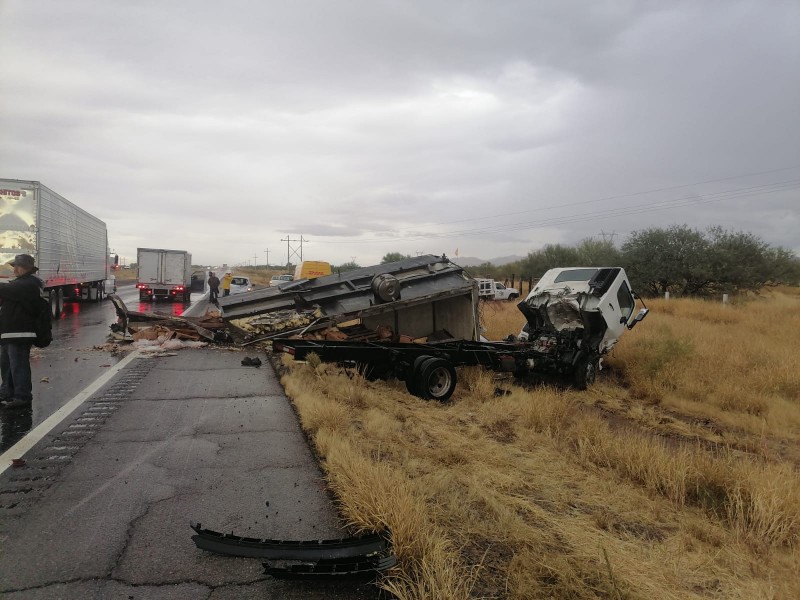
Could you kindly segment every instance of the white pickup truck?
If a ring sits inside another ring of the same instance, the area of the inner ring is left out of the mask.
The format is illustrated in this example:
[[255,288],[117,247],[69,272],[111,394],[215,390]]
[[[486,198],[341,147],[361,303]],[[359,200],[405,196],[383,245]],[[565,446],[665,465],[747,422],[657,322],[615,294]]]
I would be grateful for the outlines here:
[[501,283],[493,279],[488,279],[482,278],[477,280],[479,288],[479,298],[494,300],[514,300],[520,296],[519,290],[511,287],[507,287]]

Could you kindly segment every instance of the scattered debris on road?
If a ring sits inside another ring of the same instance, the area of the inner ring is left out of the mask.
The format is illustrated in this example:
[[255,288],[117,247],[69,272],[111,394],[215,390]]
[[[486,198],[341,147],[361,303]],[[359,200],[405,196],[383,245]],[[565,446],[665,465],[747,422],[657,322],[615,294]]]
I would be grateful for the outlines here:
[[[179,350],[185,348],[195,348],[207,346],[209,342],[230,341],[227,326],[220,316],[218,311],[210,311],[200,318],[180,317],[156,312],[146,313],[128,310],[123,301],[116,295],[111,296],[119,321],[111,326],[113,338],[116,344],[130,344],[130,348],[152,353]],[[96,348],[114,350],[107,344]]]

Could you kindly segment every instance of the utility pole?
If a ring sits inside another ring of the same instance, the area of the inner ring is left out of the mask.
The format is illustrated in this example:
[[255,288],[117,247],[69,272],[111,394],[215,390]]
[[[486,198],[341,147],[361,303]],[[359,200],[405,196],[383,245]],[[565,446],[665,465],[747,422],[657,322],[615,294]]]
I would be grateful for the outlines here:
[[254,254],[254,262],[253,264],[254,268],[257,268],[257,254]]
[[[280,240],[287,242],[287,267],[291,262],[292,256],[297,256],[301,263],[303,260],[303,244],[304,242],[308,243],[310,241],[304,239],[302,235],[299,239],[293,239],[287,233],[287,237]],[[299,246],[292,246],[292,242],[297,243],[299,242]]]
[[614,237],[617,235],[616,232],[612,232],[607,234],[604,230],[601,230],[601,236],[603,240],[603,242],[607,243],[609,242],[613,243]]
[[269,254],[270,250],[268,249],[267,248],[264,252],[266,253],[266,267],[268,270],[269,266]]

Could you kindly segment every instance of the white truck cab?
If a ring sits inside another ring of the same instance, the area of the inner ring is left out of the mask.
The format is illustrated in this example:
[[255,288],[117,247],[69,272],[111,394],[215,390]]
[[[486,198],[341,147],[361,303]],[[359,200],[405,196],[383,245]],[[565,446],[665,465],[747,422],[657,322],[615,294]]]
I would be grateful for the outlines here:
[[634,316],[637,298],[622,267],[575,267],[552,269],[546,272],[519,307],[527,319],[518,339],[540,349],[543,355],[553,359],[554,364],[569,362],[575,369],[576,383],[581,390],[594,380],[594,373],[600,366],[599,358],[613,347],[626,329],[631,329],[648,314],[648,308],[643,308]]

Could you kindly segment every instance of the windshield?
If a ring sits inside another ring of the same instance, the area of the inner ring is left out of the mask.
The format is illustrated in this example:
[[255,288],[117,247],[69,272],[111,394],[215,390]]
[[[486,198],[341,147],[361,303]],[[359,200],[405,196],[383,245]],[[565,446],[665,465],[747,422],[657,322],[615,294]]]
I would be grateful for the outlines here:
[[588,282],[598,270],[594,268],[590,269],[574,269],[561,272],[555,279],[553,283],[567,282],[586,281]]
[[236,285],[247,285],[248,281],[246,278],[236,277],[235,277],[231,280],[231,284]]

